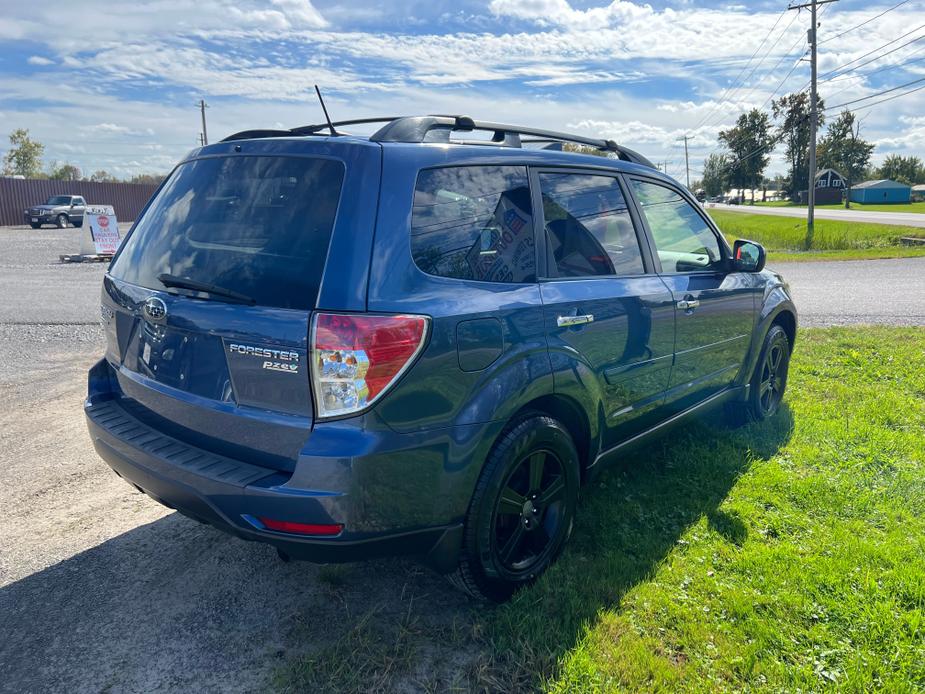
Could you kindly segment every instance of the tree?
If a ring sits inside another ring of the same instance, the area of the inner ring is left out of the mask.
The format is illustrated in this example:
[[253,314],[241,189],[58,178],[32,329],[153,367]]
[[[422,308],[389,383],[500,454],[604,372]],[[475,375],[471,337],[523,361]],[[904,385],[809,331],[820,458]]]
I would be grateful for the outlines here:
[[44,145],[30,138],[28,129],[16,129],[9,135],[10,148],[4,158],[4,174],[9,175],[17,175],[29,178],[37,177],[41,171],[41,159],[44,153]]
[[82,176],[81,170],[76,166],[69,163],[65,163],[59,167],[53,165],[53,169],[51,173],[50,178],[54,180],[75,181],[81,180]]
[[116,177],[110,174],[104,170],[98,170],[91,175],[89,180],[92,182],[98,182],[102,183],[109,182],[115,182],[117,181]]
[[719,138],[729,151],[732,160],[728,165],[728,178],[734,188],[748,188],[752,190],[752,205],[754,201],[754,190],[760,183],[770,159],[769,155],[774,143],[771,134],[771,124],[768,114],[757,109],[754,109],[739,116],[735,126],[719,133]]
[[909,185],[915,185],[919,183],[925,183],[925,167],[920,159],[914,155],[906,157],[899,155],[891,154],[886,157],[881,165],[874,173],[876,178],[891,179]]
[[826,134],[820,141],[817,148],[817,158],[821,168],[831,168],[840,172],[846,179],[845,207],[850,208],[850,192],[852,183],[862,177],[868,166],[875,145],[860,138],[860,123],[851,111],[845,109],[829,126]]
[[[777,137],[785,143],[789,166],[784,191],[791,200],[798,200],[800,191],[808,189],[809,168],[808,163],[810,132],[810,111],[809,96],[804,92],[798,92],[780,98],[772,102],[773,117],[779,121]],[[820,97],[817,102],[818,120],[819,125],[823,124],[822,110],[825,104]]]
[[612,152],[600,149],[596,147],[581,144],[571,143],[562,143],[562,151],[586,154],[608,158],[613,158],[614,156]]
[[163,181],[165,177],[164,175],[152,174],[140,174],[132,177],[130,181],[132,183],[140,184],[157,185]]
[[726,191],[728,186],[728,167],[729,161],[726,155],[713,153],[709,155],[704,163],[702,185],[704,192],[707,197],[714,197],[723,195]]

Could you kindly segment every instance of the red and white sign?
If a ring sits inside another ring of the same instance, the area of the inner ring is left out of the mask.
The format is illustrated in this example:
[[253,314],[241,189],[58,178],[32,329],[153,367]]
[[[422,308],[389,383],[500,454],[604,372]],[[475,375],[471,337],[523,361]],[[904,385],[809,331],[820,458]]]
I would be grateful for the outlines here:
[[[111,206],[88,206],[84,215],[83,227],[89,232],[89,238],[84,240],[92,242],[93,250],[97,255],[113,255],[121,243],[121,237],[115,213]],[[82,252],[89,252],[89,247]],[[89,246],[89,242],[84,244]]]

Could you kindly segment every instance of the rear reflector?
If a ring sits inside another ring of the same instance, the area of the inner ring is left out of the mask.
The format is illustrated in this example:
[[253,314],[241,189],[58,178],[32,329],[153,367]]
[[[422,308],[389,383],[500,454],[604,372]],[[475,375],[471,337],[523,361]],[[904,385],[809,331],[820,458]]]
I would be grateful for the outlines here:
[[331,536],[338,535],[343,529],[343,524],[307,524],[288,521],[281,521],[262,517],[257,518],[267,529],[280,532],[303,535],[326,536]]
[[379,315],[315,313],[313,331],[312,381],[316,400],[316,416],[321,418],[355,414],[369,407],[387,391],[412,364],[424,345],[428,326],[428,317],[416,315]]

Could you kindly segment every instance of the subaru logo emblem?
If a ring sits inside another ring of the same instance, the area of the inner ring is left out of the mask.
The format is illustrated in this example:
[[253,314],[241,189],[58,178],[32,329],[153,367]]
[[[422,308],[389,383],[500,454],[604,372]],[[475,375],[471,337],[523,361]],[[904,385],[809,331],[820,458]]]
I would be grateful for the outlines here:
[[142,313],[147,320],[154,323],[162,323],[166,320],[167,312],[167,308],[165,302],[158,297],[151,296],[145,301],[142,307]]

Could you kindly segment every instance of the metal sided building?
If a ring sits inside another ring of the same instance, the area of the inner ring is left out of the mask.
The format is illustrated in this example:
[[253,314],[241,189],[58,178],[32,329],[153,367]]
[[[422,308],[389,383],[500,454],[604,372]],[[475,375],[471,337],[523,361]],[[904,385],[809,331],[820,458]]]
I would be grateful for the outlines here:
[[911,199],[911,187],[907,185],[888,179],[868,181],[852,186],[850,193],[850,201],[864,204],[900,204],[909,203]]

